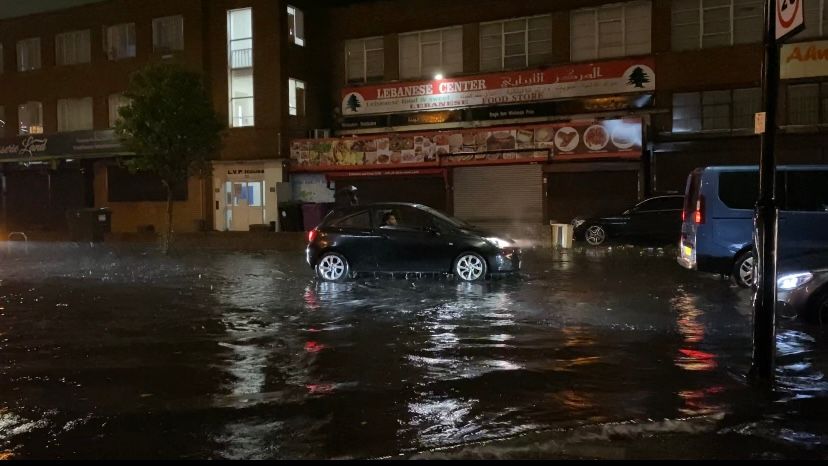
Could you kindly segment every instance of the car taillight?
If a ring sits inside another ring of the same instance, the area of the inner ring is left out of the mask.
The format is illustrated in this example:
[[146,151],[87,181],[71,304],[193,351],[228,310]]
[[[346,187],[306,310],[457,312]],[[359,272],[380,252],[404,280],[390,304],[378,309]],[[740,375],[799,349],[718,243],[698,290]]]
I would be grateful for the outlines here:
[[681,219],[683,223],[686,219],[686,210],[682,210]]
[[317,237],[319,233],[318,229],[314,229],[308,232],[308,242],[313,243]]
[[704,196],[699,196],[698,200],[697,200],[693,218],[695,224],[703,224],[705,219],[704,211],[705,207]]

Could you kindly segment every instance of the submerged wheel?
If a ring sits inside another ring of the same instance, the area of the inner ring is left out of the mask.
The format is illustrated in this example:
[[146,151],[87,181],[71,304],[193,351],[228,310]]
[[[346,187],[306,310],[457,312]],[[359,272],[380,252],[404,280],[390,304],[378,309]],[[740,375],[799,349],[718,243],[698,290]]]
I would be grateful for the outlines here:
[[605,242],[607,235],[605,231],[602,226],[598,225],[592,225],[587,228],[584,236],[587,243],[593,246],[598,246]]
[[345,257],[337,253],[325,253],[318,262],[316,268],[317,276],[326,281],[341,281],[348,277],[350,270],[348,262]]
[[468,252],[458,257],[454,264],[453,270],[455,275],[464,281],[477,281],[482,279],[485,277],[487,270],[487,265],[484,259],[476,253]]

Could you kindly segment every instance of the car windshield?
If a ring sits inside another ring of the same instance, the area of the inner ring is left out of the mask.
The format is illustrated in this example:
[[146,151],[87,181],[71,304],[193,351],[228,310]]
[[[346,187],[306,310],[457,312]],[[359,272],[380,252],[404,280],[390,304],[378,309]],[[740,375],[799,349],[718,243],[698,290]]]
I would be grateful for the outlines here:
[[463,228],[472,228],[473,226],[464,221],[454,217],[450,216],[432,208],[423,206],[422,209],[428,212],[442,220],[456,227]]

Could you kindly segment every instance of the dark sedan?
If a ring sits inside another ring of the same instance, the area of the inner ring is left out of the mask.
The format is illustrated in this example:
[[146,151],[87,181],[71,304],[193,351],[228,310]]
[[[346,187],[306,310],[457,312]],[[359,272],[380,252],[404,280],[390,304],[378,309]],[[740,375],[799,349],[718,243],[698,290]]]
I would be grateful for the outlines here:
[[680,236],[684,196],[678,195],[670,195],[649,198],[618,215],[605,217],[581,219],[577,218],[572,221],[574,228],[574,236],[576,240],[585,240],[589,245],[597,246],[611,239],[678,242]]
[[515,272],[520,269],[520,251],[511,240],[488,233],[426,206],[403,203],[385,203],[337,209],[329,214],[317,228],[309,232],[306,259],[319,278],[328,281],[341,281],[361,272],[409,272],[452,273],[463,281],[483,280],[488,274]]
[[785,258],[781,259],[777,276],[777,299],[779,303],[778,307],[781,314],[821,324],[828,323],[828,253],[820,251],[792,258]]

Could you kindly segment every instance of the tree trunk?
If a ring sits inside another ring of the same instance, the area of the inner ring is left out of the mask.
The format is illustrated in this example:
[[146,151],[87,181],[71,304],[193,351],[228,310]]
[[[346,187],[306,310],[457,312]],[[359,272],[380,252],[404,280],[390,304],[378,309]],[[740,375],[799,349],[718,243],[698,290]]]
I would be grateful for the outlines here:
[[173,238],[173,195],[171,186],[169,182],[165,180],[162,181],[167,193],[167,213],[165,234],[163,240],[162,251],[165,255],[169,253],[170,248]]

